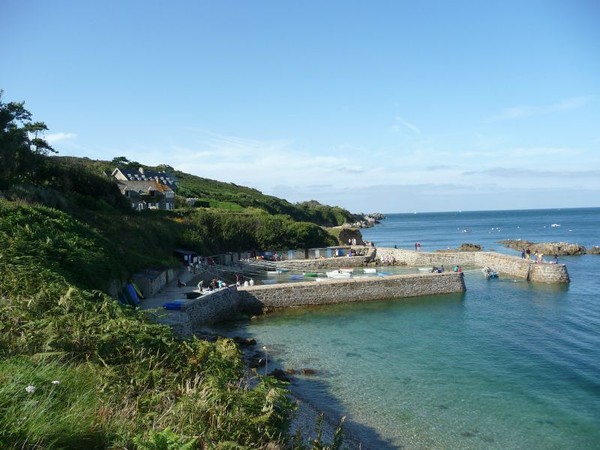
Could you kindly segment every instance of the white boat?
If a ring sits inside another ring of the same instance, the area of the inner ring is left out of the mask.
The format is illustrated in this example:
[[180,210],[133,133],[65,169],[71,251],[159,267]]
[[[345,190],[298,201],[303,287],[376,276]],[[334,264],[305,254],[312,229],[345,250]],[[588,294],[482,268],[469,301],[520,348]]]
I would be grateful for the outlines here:
[[335,271],[330,271],[326,272],[327,277],[332,278],[350,278],[353,274],[350,272],[339,270],[333,270]]
[[363,269],[364,273],[376,273],[376,268],[365,268]]
[[354,271],[354,268],[350,267],[348,268],[342,268],[338,269],[342,272],[346,272],[351,273]]
[[482,270],[482,272],[487,279],[494,278],[498,278],[498,273],[493,269],[489,267],[484,267]]

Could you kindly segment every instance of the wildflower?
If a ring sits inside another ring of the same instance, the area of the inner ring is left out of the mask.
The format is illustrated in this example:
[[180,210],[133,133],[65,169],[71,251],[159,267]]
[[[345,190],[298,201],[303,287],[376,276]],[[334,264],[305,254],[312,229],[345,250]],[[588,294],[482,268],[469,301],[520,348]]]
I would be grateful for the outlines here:
[[34,393],[36,391],[36,387],[32,385],[29,385],[25,388],[26,392],[30,393]]
[[51,383],[54,385],[59,385],[60,383],[60,381],[58,380],[53,380]]

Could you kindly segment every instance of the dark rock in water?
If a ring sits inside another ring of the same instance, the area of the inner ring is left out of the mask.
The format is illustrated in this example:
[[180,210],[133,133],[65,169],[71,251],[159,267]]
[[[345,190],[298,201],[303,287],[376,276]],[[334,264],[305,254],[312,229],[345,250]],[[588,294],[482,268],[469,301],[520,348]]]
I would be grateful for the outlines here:
[[270,372],[268,375],[277,379],[278,380],[286,382],[291,382],[291,380],[289,376],[282,370],[278,368]]
[[480,251],[482,250],[482,246],[477,244],[469,243],[463,243],[458,249],[458,251],[467,251],[471,252],[476,251]]
[[251,368],[256,368],[265,366],[267,362],[266,358],[259,352],[255,352],[254,354],[248,357],[248,366]]
[[594,246],[590,248],[587,251],[588,254],[599,255],[600,253],[600,246]]
[[520,252],[529,249],[532,254],[536,253],[543,253],[544,255],[553,256],[553,255],[564,256],[583,255],[587,253],[587,251],[585,247],[575,243],[556,242],[542,243],[536,243],[524,240],[505,240],[498,242],[509,248],[516,250]]
[[256,340],[252,338],[244,338],[237,336],[236,335],[233,339],[237,344],[243,347],[253,346],[256,345]]
[[305,368],[301,369],[302,374],[307,375],[314,375],[316,374],[316,370],[308,368]]
[[482,251],[482,246],[478,244],[468,243],[463,243],[459,248],[455,249],[448,248],[446,249],[439,249],[435,251],[438,253],[447,253],[451,252],[460,251],[469,252]]

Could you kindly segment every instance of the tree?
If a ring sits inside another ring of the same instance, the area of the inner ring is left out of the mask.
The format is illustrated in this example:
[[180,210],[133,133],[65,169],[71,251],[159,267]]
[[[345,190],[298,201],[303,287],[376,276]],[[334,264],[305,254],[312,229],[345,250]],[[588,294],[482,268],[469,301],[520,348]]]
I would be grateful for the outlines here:
[[43,138],[43,133],[48,130],[44,122],[33,122],[31,113],[24,106],[24,102],[10,102],[5,104],[2,100],[3,90],[0,90],[0,190],[5,189],[16,183],[28,181],[34,181],[36,171],[43,162],[43,157],[50,153],[57,153]]

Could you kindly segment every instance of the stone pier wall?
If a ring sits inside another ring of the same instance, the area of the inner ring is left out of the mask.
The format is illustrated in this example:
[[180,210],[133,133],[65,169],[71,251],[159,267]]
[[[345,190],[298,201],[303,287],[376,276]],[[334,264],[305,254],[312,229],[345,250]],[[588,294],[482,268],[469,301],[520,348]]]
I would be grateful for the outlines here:
[[323,269],[323,270],[336,269],[343,267],[359,267],[366,266],[373,258],[369,256],[351,256],[353,257],[341,256],[343,257],[338,257],[314,259],[288,260],[273,263],[274,267],[290,269],[290,270],[307,271]]
[[318,282],[305,282],[245,287],[238,289],[239,301],[239,306],[242,311],[253,314],[269,309],[303,306],[379,300],[454,293],[463,293],[466,289],[463,274],[450,272],[439,274],[418,274],[389,276],[384,278],[360,278],[339,280],[335,279]]
[[570,279],[565,264],[538,263],[518,257],[492,252],[417,252],[408,250],[389,248],[378,248],[375,259],[379,264],[402,265],[424,267],[444,265],[447,271],[456,265],[465,266],[490,267],[498,272],[536,282],[555,283],[569,283]]
[[189,317],[190,322],[195,325],[206,324],[210,324],[234,317],[239,310],[239,296],[235,286],[222,289],[205,294],[198,298],[186,301],[183,310]]

